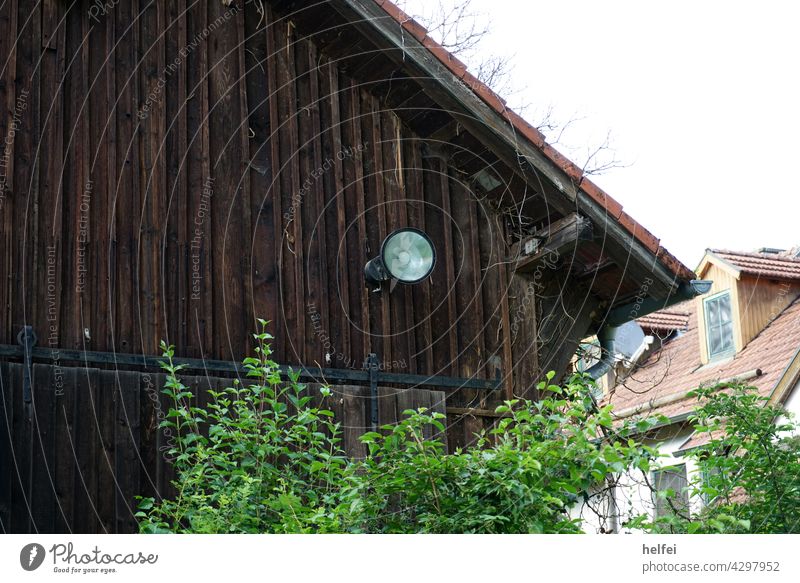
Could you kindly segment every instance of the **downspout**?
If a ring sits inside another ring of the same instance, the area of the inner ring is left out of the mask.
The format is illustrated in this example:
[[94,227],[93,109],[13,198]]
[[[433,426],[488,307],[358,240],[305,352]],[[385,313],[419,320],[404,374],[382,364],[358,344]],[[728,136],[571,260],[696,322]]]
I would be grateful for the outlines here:
[[601,355],[601,360],[585,371],[593,380],[597,380],[608,372],[614,364],[615,358],[615,342],[619,327],[628,322],[635,319],[669,307],[677,303],[692,299],[709,291],[712,282],[708,280],[691,280],[687,283],[682,283],[676,293],[664,300],[658,300],[648,297],[641,301],[637,301],[612,309],[598,331],[597,336],[600,343]]
[[599,361],[585,371],[593,380],[597,380],[608,372],[613,365],[615,357],[615,344],[616,336],[620,325],[610,325],[604,324],[596,334],[600,343],[601,357]]

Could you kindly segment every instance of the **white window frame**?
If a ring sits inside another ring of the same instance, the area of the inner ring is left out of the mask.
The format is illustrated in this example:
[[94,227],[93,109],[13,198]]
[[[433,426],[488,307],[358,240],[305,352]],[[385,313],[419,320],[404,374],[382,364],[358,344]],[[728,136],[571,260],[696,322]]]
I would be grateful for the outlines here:
[[[705,339],[707,352],[709,361],[714,361],[729,357],[735,354],[736,348],[734,314],[732,298],[729,290],[725,290],[703,299],[703,315],[705,327]],[[710,302],[717,301],[726,296],[730,306],[731,324],[730,328],[731,342],[731,348],[717,353],[712,353],[711,346],[711,325],[709,321],[709,311],[708,306]]]
[[[689,469],[686,462],[669,464],[651,470],[650,478],[653,489],[652,495],[653,511],[653,517],[658,519],[659,515],[658,511],[659,505],[658,494],[660,490],[658,488],[659,484],[658,473],[672,473],[681,472],[685,483],[685,487],[689,487]],[[689,515],[691,502],[688,491],[683,490],[681,491],[676,491],[674,498],[679,498],[681,509]],[[668,506],[669,504],[664,502]]]

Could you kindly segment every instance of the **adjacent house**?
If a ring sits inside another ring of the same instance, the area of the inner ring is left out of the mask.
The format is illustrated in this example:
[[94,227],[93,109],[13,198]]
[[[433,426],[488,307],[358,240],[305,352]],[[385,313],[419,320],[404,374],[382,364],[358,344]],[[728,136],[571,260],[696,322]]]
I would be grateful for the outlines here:
[[632,358],[619,354],[614,367],[600,380],[604,402],[613,404],[617,419],[660,414],[669,420],[644,437],[648,443],[656,446],[665,457],[660,462],[664,470],[654,472],[645,479],[634,472],[621,478],[611,498],[600,497],[575,510],[577,514],[587,518],[588,530],[595,532],[618,532],[627,518],[643,512],[656,515],[667,510],[665,501],[654,498],[652,488],[679,492],[677,503],[695,512],[704,504],[703,500],[687,498],[681,491],[696,470],[684,453],[701,443],[688,421],[696,401],[685,396],[687,392],[699,386],[739,380],[758,389],[759,393],[796,414],[800,413],[800,258],[799,249],[781,250],[764,248],[757,252],[742,252],[708,249],[696,271],[700,278],[714,281],[708,292],[696,298],[637,319],[643,334],[642,348]]

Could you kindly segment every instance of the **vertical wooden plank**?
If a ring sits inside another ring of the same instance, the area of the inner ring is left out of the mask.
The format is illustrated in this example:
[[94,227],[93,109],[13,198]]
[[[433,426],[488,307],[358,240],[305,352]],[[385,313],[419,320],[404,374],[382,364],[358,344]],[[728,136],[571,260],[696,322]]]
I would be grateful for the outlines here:
[[55,367],[49,365],[35,364],[33,368],[32,393],[33,426],[32,433],[32,450],[30,484],[30,494],[33,530],[38,533],[53,533],[55,529],[55,519],[57,510],[54,478],[55,474],[55,406],[56,376]]
[[355,205],[357,232],[357,239],[354,251],[356,261],[355,268],[350,274],[355,284],[354,291],[355,295],[360,301],[360,318],[358,324],[361,330],[362,348],[364,359],[374,349],[370,333],[370,319],[368,289],[360,277],[361,271],[360,267],[372,258],[369,254],[367,219],[367,197],[365,191],[364,160],[367,147],[362,132],[363,115],[361,109],[361,92],[358,84],[352,83],[350,88],[352,109],[350,115],[352,130],[352,137],[354,172]]
[[[12,207],[14,234],[17,244],[13,245],[12,271],[15,275],[11,293],[11,304],[12,338],[21,326],[34,321],[37,313],[37,295],[29,293],[36,285],[38,271],[34,268],[36,259],[39,255],[38,239],[40,198],[39,177],[41,165],[35,155],[41,134],[40,93],[42,70],[37,64],[40,60],[41,18],[41,3],[34,0],[19,0],[19,14],[26,17],[18,19],[18,28],[13,40],[16,44],[15,105],[21,104],[24,95],[25,105],[24,115],[18,117],[17,130],[14,137],[13,192]],[[28,531],[15,529],[20,532]]]
[[207,37],[209,62],[213,64],[208,71],[210,149],[213,180],[210,215],[207,225],[214,234],[211,250],[216,278],[213,293],[214,354],[236,359],[248,343],[244,321],[242,317],[244,298],[242,282],[244,278],[242,269],[243,200],[241,190],[242,143],[238,136],[239,125],[242,121],[237,80],[239,75],[236,45],[235,5],[227,7],[221,3],[213,2],[208,4],[208,21],[217,24]]
[[61,388],[55,391],[55,404],[54,437],[55,449],[54,456],[55,462],[54,479],[57,511],[55,518],[54,532],[59,533],[73,532],[75,515],[75,505],[77,494],[75,487],[75,477],[77,465],[75,424],[77,417],[77,393],[78,377],[83,371],[75,367],[63,368],[63,382]]
[[0,508],[0,533],[6,534],[11,532],[12,485],[16,475],[15,460],[13,446],[14,435],[13,430],[14,403],[11,382],[11,365],[6,362],[0,362]]
[[[286,59],[278,58],[278,91],[284,90],[280,104],[285,98],[287,107],[285,115],[280,118],[281,125],[282,145],[281,175],[287,187],[285,191],[288,195],[287,206],[294,206],[297,211],[295,197],[299,197],[299,191],[301,187],[300,168],[301,153],[298,141],[298,117],[300,113],[298,102],[297,64],[294,24],[289,19],[284,27],[279,28],[286,33],[283,44],[285,48],[278,53]],[[293,252],[284,256],[285,281],[291,285],[285,296],[283,309],[287,315],[287,322],[293,322],[288,337],[293,346],[291,357],[291,363],[304,363],[303,357],[306,329],[303,309],[305,297],[304,264],[304,242],[302,212],[295,212],[294,218],[285,225],[288,247]]]
[[141,373],[138,380],[139,402],[139,455],[138,466],[140,474],[138,494],[144,497],[158,497],[158,436],[160,419],[159,414],[166,415],[160,408],[160,400],[159,396],[162,385],[157,384],[157,373],[153,371],[146,371]]
[[276,335],[277,301],[277,278],[274,233],[274,202],[270,190],[273,175],[270,136],[270,128],[273,121],[270,117],[270,92],[275,89],[267,72],[267,25],[254,2],[245,6],[245,23],[246,27],[245,56],[247,92],[248,127],[252,133],[248,143],[249,149],[250,211],[251,217],[249,249],[251,260],[247,284],[252,297],[247,306],[250,326],[255,330],[257,317],[270,321],[269,332]]
[[307,55],[309,66],[309,102],[308,107],[310,126],[309,130],[312,150],[312,179],[306,207],[315,219],[307,224],[314,226],[306,232],[309,243],[309,256],[307,257],[308,293],[304,306],[305,319],[311,323],[312,335],[308,336],[306,358],[308,363],[325,363],[325,355],[330,344],[330,318],[327,261],[326,217],[329,212],[326,202],[323,159],[323,138],[321,124],[321,109],[325,107],[325,96],[320,93],[320,77],[326,73],[318,65],[321,58],[317,53],[314,43],[307,43]]
[[14,138],[9,144],[6,140],[12,127],[16,128],[25,115],[29,115],[27,95],[22,94],[22,102],[18,102],[15,78],[18,47],[17,30],[18,7],[17,0],[10,0],[0,4],[0,55],[3,55],[3,64],[0,68],[0,136],[4,136],[3,143],[0,147],[0,224],[2,228],[0,235],[0,255],[4,269],[10,271],[0,281],[0,341],[12,344],[14,336],[12,300],[14,291],[13,280],[10,273],[13,269],[15,245],[17,239],[14,235],[14,202],[17,198],[14,179],[17,136],[15,129]]
[[336,254],[339,250],[336,184],[333,165],[336,152],[334,143],[332,91],[330,65],[329,61],[320,56],[318,64],[319,120],[321,130],[319,137],[321,154],[319,187],[316,194],[320,228],[320,248],[321,279],[327,286],[319,293],[320,304],[325,306],[326,312],[320,312],[320,327],[315,331],[324,357],[322,361],[324,366],[335,366],[336,354],[341,353],[344,342],[340,332],[341,322],[341,299],[337,288],[338,276],[336,269],[337,258]]
[[141,337],[139,331],[140,315],[137,311],[139,276],[137,269],[137,241],[138,227],[142,218],[142,208],[140,192],[140,136],[136,130],[139,95],[137,56],[139,44],[139,28],[135,25],[139,16],[139,0],[134,0],[114,6],[116,44],[113,52],[115,59],[116,108],[112,111],[117,128],[117,140],[115,156],[116,183],[111,193],[113,203],[116,268],[116,280],[113,336],[114,340],[113,351],[131,352],[140,350]]
[[449,345],[449,370],[451,375],[457,374],[458,367],[456,361],[458,353],[457,324],[457,310],[455,293],[456,271],[456,260],[453,245],[453,228],[454,220],[451,208],[451,199],[449,173],[449,168],[444,160],[438,159],[439,165],[438,171],[440,183],[440,197],[443,219],[442,231],[443,241],[442,249],[445,269],[445,284],[451,286],[446,297],[447,313],[450,323],[447,330]]
[[290,59],[291,45],[291,25],[284,20],[279,20],[270,28],[274,45],[270,47],[275,69],[275,77],[276,115],[272,131],[277,139],[279,155],[274,158],[275,174],[273,180],[278,188],[275,196],[281,199],[280,206],[282,213],[279,224],[273,235],[277,247],[279,294],[279,311],[284,345],[283,356],[286,362],[297,363],[295,339],[298,323],[296,306],[297,278],[296,250],[301,243],[296,240],[295,235],[299,217],[294,217],[295,206],[293,201],[296,187],[294,168],[297,154],[294,117],[296,110],[293,65]]
[[[538,376],[538,332],[536,326],[536,320],[539,309],[537,307],[538,302],[537,289],[526,279],[514,274],[509,269],[509,304],[510,312],[513,316],[510,326],[510,330],[513,365],[512,371],[515,396],[534,399],[533,390]],[[570,292],[563,292],[558,281],[552,281],[542,288],[543,295],[556,298],[566,306],[571,304]],[[545,371],[550,369],[553,363],[545,356]],[[555,337],[556,333],[563,333],[563,331],[553,332],[555,340],[551,342],[559,345],[563,340]],[[579,289],[576,294],[586,293]]]
[[102,531],[99,516],[98,498],[99,470],[105,460],[101,457],[102,447],[100,431],[101,420],[99,370],[91,368],[84,368],[79,371],[76,381],[75,392],[76,396],[75,441],[76,470],[73,486],[75,494],[73,532],[78,533],[96,533]]
[[269,132],[271,180],[266,197],[271,204],[273,221],[271,238],[266,238],[264,244],[269,240],[274,257],[274,280],[270,278],[271,272],[265,273],[265,282],[269,296],[268,306],[273,306],[274,319],[273,330],[274,342],[273,351],[275,359],[280,362],[285,362],[287,353],[287,331],[281,308],[282,297],[281,292],[282,284],[283,247],[279,234],[283,234],[284,224],[284,215],[289,209],[284,209],[281,193],[281,163],[280,128],[282,120],[279,114],[278,53],[281,49],[277,39],[278,29],[286,23],[277,20],[268,4],[265,9],[267,25],[266,30],[266,70],[268,82],[269,102]]
[[[167,186],[165,145],[167,102],[170,96],[161,91],[160,84],[167,83],[167,71],[165,65],[165,5],[154,2],[143,5],[137,23],[139,30],[139,40],[138,54],[142,55],[136,67],[136,77],[133,83],[139,83],[138,95],[146,97],[137,103],[137,129],[141,139],[141,164],[137,169],[141,211],[135,234],[136,287],[134,291],[141,343],[132,350],[144,354],[159,353],[159,341],[165,338],[162,326],[164,315],[162,304],[164,279],[160,263],[161,257],[160,233],[166,214],[166,200]],[[138,107],[147,107],[146,115],[140,117]]]
[[[509,304],[509,269],[505,261],[500,261],[497,274],[502,290],[500,306],[503,364],[502,376],[504,397],[508,401],[514,397],[512,340],[511,325],[511,318]],[[509,256],[508,248],[504,237],[497,237],[496,246],[499,257],[505,258]],[[500,223],[504,219],[498,218],[496,222]]]
[[[340,88],[340,79],[338,67],[330,62],[326,65],[329,82],[328,88],[330,103],[330,124],[331,150],[327,156],[332,163],[332,190],[329,190],[329,200],[336,201],[330,204],[335,210],[335,231],[331,230],[328,234],[329,245],[327,250],[329,267],[328,274],[329,285],[335,285],[335,294],[330,298],[332,328],[339,330],[332,333],[334,339],[336,352],[332,366],[341,366],[351,348],[351,329],[347,313],[350,305],[350,290],[347,282],[343,275],[344,267],[348,265],[348,249],[346,243],[347,218],[345,201],[344,180],[341,156],[342,146]],[[335,327],[333,323],[334,314],[338,321]]]
[[[433,368],[433,342],[431,326],[431,280],[429,279],[412,287],[412,300],[414,308],[411,312],[413,317],[413,332],[415,336],[415,353],[410,356],[414,366],[412,371],[430,375]],[[421,144],[413,139],[404,140],[404,146],[406,165],[406,194],[408,210],[408,224],[425,232],[429,231],[426,224],[427,204],[423,179],[424,170],[421,159]]]
[[356,174],[356,166],[355,155],[358,147],[356,127],[360,125],[356,112],[358,95],[355,91],[355,83],[343,76],[340,80],[339,107],[341,148],[337,154],[337,160],[341,161],[342,177],[342,189],[336,203],[341,201],[344,218],[344,229],[340,231],[339,245],[343,252],[337,256],[343,260],[339,265],[337,287],[347,290],[348,304],[341,304],[345,317],[344,324],[347,328],[351,343],[343,347],[345,353],[338,366],[346,368],[361,367],[366,355],[362,322],[363,314],[362,297],[366,291],[362,275],[365,259],[358,226],[359,220],[359,200],[363,201],[363,194],[360,190]]
[[[175,471],[169,451],[175,444],[175,435],[170,429],[157,427],[156,440],[157,449],[156,468],[156,482],[158,494],[155,499],[167,497],[174,495],[175,490],[172,483],[175,478]],[[154,374],[155,384],[159,389],[159,409],[156,413],[156,420],[159,424],[168,414],[172,404],[167,396],[160,392],[166,382],[166,374]]]
[[168,124],[164,144],[166,163],[166,192],[160,194],[166,224],[160,227],[162,249],[160,277],[162,281],[161,287],[164,325],[167,341],[177,346],[181,354],[193,354],[190,346],[189,311],[193,281],[189,261],[190,231],[189,224],[195,223],[188,210],[188,170],[191,152],[189,146],[187,79],[189,75],[190,61],[180,53],[187,45],[187,13],[186,0],[166,3],[166,18],[167,27],[164,37],[165,63],[161,73],[166,76],[164,91],[160,98],[164,100],[164,110]]
[[87,182],[80,191],[89,197],[88,253],[84,258],[87,270],[84,287],[76,290],[81,320],[88,322],[91,340],[86,343],[93,350],[108,350],[111,343],[111,326],[113,319],[111,294],[113,287],[114,262],[112,251],[110,233],[113,229],[111,206],[114,180],[110,174],[115,166],[109,161],[114,158],[113,150],[117,126],[110,115],[112,104],[114,59],[110,56],[114,38],[113,15],[105,14],[86,23],[89,37],[85,44],[88,50],[87,78],[89,85],[85,99],[86,114],[92,123],[87,123],[88,139],[88,173]]
[[244,11],[239,6],[234,21],[230,23],[235,25],[235,43],[237,59],[237,80],[236,95],[238,99],[240,116],[238,120],[239,141],[238,180],[241,189],[237,207],[241,215],[239,225],[238,248],[232,248],[232,256],[238,260],[238,269],[241,299],[236,316],[242,331],[238,349],[233,358],[238,362],[246,355],[253,354],[251,334],[257,330],[256,324],[248,313],[253,303],[253,296],[251,283],[248,277],[252,272],[252,246],[248,234],[252,232],[251,199],[251,185],[249,173],[250,122],[247,75],[248,56],[245,51],[248,37],[247,20],[253,13],[251,3],[244,3]]
[[436,250],[437,260],[430,278],[431,283],[429,297],[431,368],[427,370],[431,374],[448,375],[450,365],[450,329],[454,324],[449,315],[448,305],[452,282],[446,278],[452,258],[447,255],[446,244],[447,240],[444,234],[445,224],[450,222],[452,218],[445,214],[442,205],[441,181],[439,160],[424,156],[421,161],[423,172],[423,185],[425,202],[424,217],[426,228]]
[[24,368],[22,364],[9,364],[9,371],[8,382],[14,405],[12,452],[13,458],[11,493],[10,531],[14,533],[27,533],[34,532],[31,523],[31,512],[30,481],[32,462],[32,427],[33,413],[31,403],[23,403],[23,372]]
[[[451,178],[450,187],[453,216],[459,232],[454,235],[455,262],[459,269],[455,284],[456,295],[458,342],[459,353],[457,369],[461,377],[467,378],[475,376],[479,373],[483,355],[483,343],[482,332],[483,320],[480,284],[479,250],[474,197],[467,187],[455,178]],[[466,407],[480,406],[481,392],[471,389],[459,389],[454,395],[454,402]],[[482,421],[474,416],[466,416],[465,421],[465,443],[469,444],[473,441],[474,435],[482,429]]]
[[378,403],[379,421],[379,427],[386,425],[395,425],[400,418],[397,405],[397,396],[403,389],[391,387],[378,387],[378,393],[379,399]]
[[57,346],[68,348],[83,348],[85,339],[84,329],[90,329],[89,314],[83,319],[81,300],[87,289],[88,278],[92,277],[88,263],[92,243],[89,231],[91,219],[91,196],[87,194],[86,183],[89,178],[88,123],[86,107],[88,92],[88,48],[85,44],[83,25],[87,20],[77,5],[73,5],[64,16],[58,26],[65,31],[65,72],[57,82],[56,94],[61,94],[63,102],[63,157],[58,196],[61,201],[63,220],[55,227],[64,232],[60,250],[63,269],[59,276],[59,284],[62,289],[62,307],[59,322],[60,333]]
[[117,465],[116,458],[118,454],[116,450],[115,429],[117,414],[118,389],[115,371],[103,370],[98,372],[97,387],[95,392],[97,412],[98,445],[97,454],[97,482],[95,503],[98,517],[98,533],[116,533],[116,525],[115,521],[117,488],[115,474]]
[[[188,168],[188,193],[189,200],[187,216],[188,232],[188,258],[191,274],[191,290],[186,317],[188,329],[187,337],[189,346],[186,353],[199,357],[214,352],[214,281],[215,265],[212,250],[215,243],[210,215],[213,185],[211,172],[208,65],[207,43],[198,41],[197,48],[190,52],[187,62],[187,82],[188,94],[186,99],[188,132],[191,137],[188,144],[190,152]],[[197,2],[189,5],[187,23],[187,39],[202,39],[207,26],[207,2]]]
[[[371,259],[379,254],[382,243],[387,235],[385,194],[384,194],[380,106],[377,99],[368,93],[362,93],[362,136],[367,144],[363,158],[364,168],[364,181],[366,204],[365,212],[367,224],[366,255]],[[390,307],[383,295],[368,288],[369,329],[371,338],[371,350],[377,353],[382,361],[391,363],[393,355],[392,348],[393,343],[390,331]]]
[[140,439],[140,374],[136,372],[117,371],[117,398],[116,417],[114,427],[114,438],[116,454],[115,461],[116,492],[115,501],[115,533],[132,533],[137,531],[136,521],[134,517],[136,502],[134,498],[139,493],[141,460],[139,453]]
[[36,298],[35,322],[41,331],[47,322],[47,339],[40,339],[40,344],[53,348],[59,348],[67,335],[64,304],[68,291],[67,269],[72,269],[71,258],[65,255],[66,237],[63,221],[65,202],[63,194],[64,154],[64,92],[62,82],[65,64],[65,27],[56,25],[63,15],[63,4],[53,1],[42,3],[42,55],[38,66],[41,71],[40,100],[40,110],[42,133],[36,152],[40,166],[39,198],[38,202],[41,213],[38,218],[34,263],[36,272],[36,294],[27,294]]
[[[320,137],[315,131],[312,109],[316,104],[312,102],[312,80],[316,82],[316,63],[310,60],[308,41],[296,41],[293,52],[295,65],[296,93],[297,109],[295,116],[297,132],[297,164],[299,168],[296,191],[292,199],[291,215],[300,229],[292,236],[296,239],[297,264],[301,287],[304,292],[297,306],[298,326],[304,332],[296,338],[296,356],[299,363],[306,365],[313,365],[314,360],[321,363],[323,359],[318,348],[320,343],[316,333],[320,326],[319,309],[320,292],[319,285],[319,242],[316,227],[319,216],[316,212],[313,188],[318,176],[315,151],[315,143]],[[300,345],[301,338],[304,342]]]
[[501,322],[501,297],[504,292],[501,282],[499,268],[505,258],[497,254],[497,241],[500,237],[500,232],[497,228],[496,216],[479,201],[475,206],[477,213],[475,221],[479,243],[479,293],[483,296],[478,298],[483,314],[481,335],[483,342],[484,355],[481,364],[483,378],[495,378],[497,372],[503,369],[502,327]]
[[[410,410],[415,410],[419,408],[419,406],[426,406],[426,404],[422,404],[419,402],[419,398],[418,389],[408,388],[403,388],[397,392],[397,409],[398,421],[406,420],[409,417],[403,412]],[[424,391],[419,391],[419,393],[424,394]]]
[[58,47],[58,42],[59,30],[61,22],[61,15],[59,9],[59,4],[57,0],[42,0],[42,35],[41,40],[43,48],[56,50]]
[[[395,113],[390,110],[383,110],[381,114],[381,146],[384,190],[387,226],[388,233],[408,226],[407,212],[405,196],[405,181],[401,126],[399,119]],[[411,372],[411,355],[416,352],[413,328],[412,298],[409,286],[398,284],[394,291],[384,290],[383,301],[390,305],[390,320],[392,324],[392,362],[397,372]]]
[[459,232],[454,234],[453,247],[455,251],[455,260],[460,269],[456,281],[456,299],[459,342],[459,373],[465,377],[470,377],[478,373],[483,354],[482,330],[483,316],[480,282],[479,243],[476,222],[475,201],[471,192],[459,180],[451,179],[451,209]]
[[366,448],[359,438],[364,432],[368,431],[369,423],[369,389],[365,387],[343,386],[340,389],[343,401],[343,413],[344,447],[348,455],[356,459],[363,458],[366,454]]

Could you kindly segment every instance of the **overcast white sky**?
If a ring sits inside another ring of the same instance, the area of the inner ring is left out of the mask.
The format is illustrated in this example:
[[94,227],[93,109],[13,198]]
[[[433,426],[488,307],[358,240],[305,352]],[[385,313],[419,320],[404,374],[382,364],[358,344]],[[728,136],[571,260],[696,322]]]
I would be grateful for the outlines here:
[[[610,129],[617,156],[631,166],[610,171],[594,180],[625,207],[626,211],[662,240],[662,244],[693,269],[708,246],[751,251],[763,246],[786,248],[800,244],[800,181],[795,174],[800,156],[800,10],[791,2],[748,2],[676,1],[665,3],[634,1],[561,0],[553,1],[473,0],[473,7],[490,15],[492,32],[482,45],[490,52],[514,55],[515,82],[525,88],[522,97],[536,109],[553,105],[558,118],[585,117],[566,137],[570,145],[598,144]],[[412,14],[431,0],[411,0],[405,6]]]

